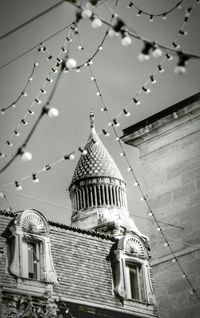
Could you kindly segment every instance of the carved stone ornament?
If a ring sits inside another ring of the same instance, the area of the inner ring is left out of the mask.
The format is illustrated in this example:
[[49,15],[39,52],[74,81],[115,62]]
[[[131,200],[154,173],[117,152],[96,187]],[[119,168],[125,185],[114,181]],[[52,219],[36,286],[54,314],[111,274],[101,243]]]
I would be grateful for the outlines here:
[[16,297],[16,296],[7,295],[3,297],[2,314],[1,318],[57,318],[66,318],[67,316],[63,311],[61,312],[58,306],[54,300],[55,299],[49,298],[47,300],[41,299],[43,298],[39,299],[34,298],[33,300],[31,296],[26,297],[20,296]]

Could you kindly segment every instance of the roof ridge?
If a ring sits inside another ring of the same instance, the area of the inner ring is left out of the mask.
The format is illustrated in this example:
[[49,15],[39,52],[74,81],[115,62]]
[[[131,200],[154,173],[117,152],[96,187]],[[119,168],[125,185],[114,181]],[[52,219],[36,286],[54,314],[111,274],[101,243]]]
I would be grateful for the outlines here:
[[[65,224],[53,221],[47,219],[48,222],[50,226],[54,226],[60,228],[61,228],[74,232],[90,235],[91,236],[100,238],[113,241],[114,241],[118,240],[113,236],[91,230],[82,229],[80,228]],[[10,217],[14,217],[16,216],[18,212],[23,212],[23,210],[21,211],[16,211],[16,212],[4,210],[0,210],[0,215],[2,215]]]

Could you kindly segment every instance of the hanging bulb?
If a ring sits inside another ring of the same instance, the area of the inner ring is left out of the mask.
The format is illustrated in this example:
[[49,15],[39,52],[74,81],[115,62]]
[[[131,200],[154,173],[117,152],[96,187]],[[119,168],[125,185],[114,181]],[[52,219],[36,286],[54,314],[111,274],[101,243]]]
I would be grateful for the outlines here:
[[67,160],[74,160],[75,158],[75,157],[74,153],[70,153],[72,154],[66,155],[65,154],[64,159]]
[[104,128],[102,131],[105,136],[109,136],[109,134]]
[[39,64],[40,63],[36,62],[34,64],[35,67],[39,66]]
[[167,19],[167,16],[165,12],[162,16],[162,19],[165,20]]
[[149,60],[150,56],[149,57],[150,51],[152,48],[152,44],[148,42],[145,42],[144,47],[140,53],[139,52],[138,59],[141,63],[142,62]]
[[55,73],[59,72],[58,71],[57,69],[53,68],[52,67],[52,71]]
[[180,45],[175,42],[172,42],[172,46],[173,45],[175,49],[179,49],[180,47]]
[[2,115],[6,114],[5,113],[5,109],[2,109],[1,112]]
[[113,119],[113,123],[115,127],[119,127],[120,125],[120,123],[115,119]]
[[44,46],[40,48],[39,47],[38,51],[43,52],[47,51],[46,50],[46,47]]
[[46,80],[47,81],[51,83],[53,82],[53,79],[51,79],[47,77]]
[[151,212],[149,212],[149,216],[152,216],[154,214]]
[[162,230],[161,229],[160,227],[157,227],[157,230],[158,232]]
[[98,17],[94,17],[96,18],[93,18],[91,24],[92,28],[96,29],[102,26],[102,22]]
[[13,143],[9,141],[6,141],[7,145],[10,147],[14,146],[13,145]]
[[44,170],[48,171],[49,170],[51,169],[51,166],[48,164],[44,166]]
[[166,56],[169,61],[173,60],[173,57],[168,53],[167,52]]
[[162,56],[162,50],[161,49],[157,47],[158,48],[153,49],[152,54],[152,55],[154,58],[158,58],[158,57]]
[[27,111],[31,114],[29,115],[34,115],[34,112],[30,109]]
[[133,6],[133,2],[130,2],[127,7],[127,8],[131,8]]
[[120,141],[120,137],[117,136],[115,139],[117,140],[115,141]]
[[116,36],[119,36],[119,33],[116,32],[112,29],[110,29],[108,33],[109,37],[112,38]]
[[103,47],[101,46],[99,46],[98,50],[101,51],[103,50]]
[[170,243],[166,242],[164,244],[165,247],[169,246],[169,244]]
[[81,72],[80,71],[80,67],[77,67],[76,70],[77,73]]
[[178,4],[177,6],[177,10],[178,8],[179,10],[183,8],[182,7],[181,4]]
[[101,96],[101,94],[99,91],[97,92],[96,93],[97,96]]
[[133,100],[136,105],[140,105],[142,103],[140,101],[135,98],[133,98]]
[[140,10],[138,11],[136,16],[140,17],[142,13],[142,11]]
[[158,65],[158,69],[160,73],[164,72],[164,70],[161,65]]
[[72,69],[77,67],[77,63],[75,59],[69,58],[68,60],[67,58],[66,65],[66,66],[68,69]]
[[152,22],[154,21],[154,16],[152,15],[150,15],[149,21]]
[[92,16],[92,11],[89,9],[83,9],[81,12],[82,19],[83,17],[84,19],[87,18],[91,18]]
[[0,151],[0,156],[1,158],[5,157],[5,154],[1,152]]
[[40,90],[42,94],[46,94],[47,92],[45,89],[41,88]]
[[107,108],[106,107],[102,107],[101,110],[102,112],[106,112],[107,110]]
[[132,171],[132,169],[133,168],[129,167],[128,166],[127,171],[131,172],[129,171]]
[[128,34],[127,32],[124,32],[122,36],[121,44],[124,46],[127,46],[131,44],[132,43],[132,39],[131,38]]
[[22,185],[20,185],[18,181],[15,181],[15,186],[17,191],[21,191],[22,189]]
[[26,162],[27,161],[31,161],[32,159],[32,154],[24,149],[21,149],[19,152],[21,156],[22,161]]
[[138,186],[139,184],[136,180],[134,183],[134,186]]
[[28,94],[26,92],[22,92],[22,95],[25,97],[27,97]]
[[77,149],[82,153],[80,154],[86,155],[87,154],[87,150],[80,147]]
[[142,197],[141,196],[140,201],[145,201],[145,199],[146,198]]
[[179,30],[179,34],[182,35],[186,36],[187,34],[188,36],[188,32],[185,30]]
[[174,72],[176,75],[185,74],[186,72],[186,67],[189,57],[185,55],[180,53],[179,55],[179,59],[177,64],[175,68],[174,67]]
[[28,81],[32,81],[33,79],[31,76],[28,80]]
[[175,263],[176,261],[175,257],[174,259],[173,257],[172,262]]
[[15,135],[18,136],[20,135],[18,131],[16,130],[14,130]]
[[67,53],[67,50],[63,45],[61,49],[63,53]]
[[152,74],[150,77],[150,79],[152,84],[155,84],[156,82],[156,80]]
[[142,89],[145,93],[149,94],[151,92],[150,89],[143,86]]
[[40,100],[36,98],[35,97],[35,102],[39,104],[41,104],[41,100]]
[[33,183],[39,183],[39,179],[38,179],[36,174],[32,174],[32,179]]
[[59,113],[59,112],[56,108],[52,107],[50,108],[49,108],[47,113],[48,115],[48,117],[53,118],[58,117]]
[[121,19],[117,18],[117,20],[115,24],[114,26],[113,24],[113,30],[118,33],[121,31],[122,27],[124,27],[125,24],[124,23]]
[[125,154],[126,153],[122,152],[120,154],[121,157],[125,156]]
[[53,57],[54,56],[50,55],[47,57],[47,61],[50,61]]
[[125,109],[123,109],[123,112],[126,117],[130,116],[131,115],[130,112]]

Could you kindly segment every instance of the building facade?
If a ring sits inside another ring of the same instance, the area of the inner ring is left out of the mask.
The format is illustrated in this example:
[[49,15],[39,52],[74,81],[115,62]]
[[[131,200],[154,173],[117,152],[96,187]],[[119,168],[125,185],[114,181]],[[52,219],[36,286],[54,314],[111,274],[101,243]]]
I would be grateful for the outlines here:
[[48,222],[41,212],[29,208],[15,213],[1,211],[0,224],[1,228],[0,263],[1,293],[1,318],[30,317],[38,318],[43,317],[132,317],[157,317],[155,294],[151,268],[149,262],[151,257],[148,238],[139,231],[128,213],[126,193],[126,185],[115,163],[103,145],[95,131],[93,114],[90,114],[91,122],[91,132],[78,162],[69,188],[72,205],[72,226],[52,222]]
[[[166,245],[162,236],[157,230],[154,222],[149,222],[148,228],[152,253],[152,265],[155,278],[159,316],[165,318],[191,317],[198,318],[200,314],[200,290],[199,286],[200,276],[200,217],[199,213],[200,209],[200,94],[197,94],[152,116],[124,130],[124,135],[123,139],[125,143],[138,147],[140,151],[141,170],[146,194],[149,200],[150,205],[157,219],[161,221],[160,225],[181,265],[183,271],[181,271],[179,266],[174,261],[174,256]],[[191,284],[188,282],[186,276],[188,277]]]

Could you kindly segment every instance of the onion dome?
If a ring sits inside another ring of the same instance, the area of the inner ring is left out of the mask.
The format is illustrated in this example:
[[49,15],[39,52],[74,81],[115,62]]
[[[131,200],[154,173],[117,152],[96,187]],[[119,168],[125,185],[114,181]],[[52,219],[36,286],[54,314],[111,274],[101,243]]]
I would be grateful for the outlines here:
[[89,210],[97,210],[103,207],[105,208],[122,210],[127,211],[126,185],[119,170],[111,156],[108,152],[95,131],[94,122],[94,117],[93,113],[90,113],[91,128],[91,132],[77,164],[69,190],[72,203],[72,207],[73,211],[72,220],[77,216],[77,212]]

